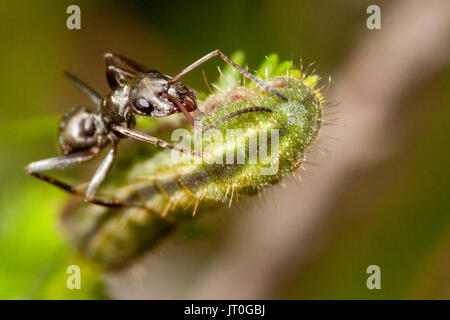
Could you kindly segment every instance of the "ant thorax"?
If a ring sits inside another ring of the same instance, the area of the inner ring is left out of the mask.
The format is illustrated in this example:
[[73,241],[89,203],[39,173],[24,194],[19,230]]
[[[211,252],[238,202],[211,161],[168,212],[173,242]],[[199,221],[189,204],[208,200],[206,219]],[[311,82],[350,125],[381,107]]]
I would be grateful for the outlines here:
[[104,121],[109,124],[110,123],[118,124],[124,126],[128,128],[133,128],[135,124],[135,119],[133,113],[133,111],[129,105],[129,100],[130,86],[126,85],[111,91],[108,95],[105,96],[101,103],[100,112]]

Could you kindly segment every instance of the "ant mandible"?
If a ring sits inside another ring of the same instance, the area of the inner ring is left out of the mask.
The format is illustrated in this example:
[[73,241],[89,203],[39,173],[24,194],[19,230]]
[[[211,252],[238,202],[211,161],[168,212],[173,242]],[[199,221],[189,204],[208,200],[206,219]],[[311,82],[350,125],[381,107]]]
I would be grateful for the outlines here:
[[[67,77],[88,96],[97,107],[97,112],[91,112],[83,108],[75,108],[66,113],[60,122],[58,141],[62,156],[42,160],[30,163],[25,169],[27,173],[56,186],[70,193],[84,197],[85,201],[109,207],[120,207],[126,204],[116,199],[97,198],[95,194],[111,168],[116,155],[118,141],[126,136],[166,148],[197,155],[195,153],[181,149],[158,138],[133,130],[136,123],[135,114],[152,117],[162,117],[181,112],[193,126],[194,120],[190,112],[197,110],[197,100],[193,91],[178,81],[181,77],[216,55],[237,70],[244,76],[252,80],[268,91],[283,100],[287,100],[283,95],[246,70],[235,63],[219,50],[215,50],[196,61],[172,78],[150,69],[132,60],[116,54],[108,53],[104,55],[106,66],[106,75],[111,91],[103,98],[93,89],[70,73],[66,73]],[[105,146],[111,146],[108,154],[100,165],[89,183],[85,193],[74,187],[39,172],[43,171],[70,167],[92,160]],[[270,112],[267,108],[253,107],[225,117],[227,119],[238,114],[257,111]]]

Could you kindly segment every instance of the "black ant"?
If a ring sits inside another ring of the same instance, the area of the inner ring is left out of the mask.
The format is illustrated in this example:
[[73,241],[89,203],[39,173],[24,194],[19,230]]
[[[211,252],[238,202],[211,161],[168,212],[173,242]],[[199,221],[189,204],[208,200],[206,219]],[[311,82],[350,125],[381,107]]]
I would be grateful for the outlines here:
[[[70,73],[66,73],[67,77],[88,96],[97,107],[97,112],[90,112],[83,108],[75,108],[66,113],[60,122],[58,142],[63,155],[30,163],[25,169],[27,173],[56,186],[70,193],[84,197],[85,201],[109,207],[120,207],[126,204],[116,199],[104,199],[95,197],[97,190],[107,175],[113,163],[116,153],[119,140],[127,136],[142,141],[170,149],[196,154],[179,148],[158,138],[132,130],[136,123],[135,114],[153,117],[164,117],[175,113],[182,112],[190,123],[195,124],[190,112],[197,110],[197,101],[194,92],[177,80],[214,56],[218,56],[237,70],[244,76],[254,81],[269,92],[286,101],[287,99],[277,91],[235,63],[220,51],[216,50],[196,61],[172,78],[119,55],[108,53],[103,56],[106,63],[106,75],[111,91],[103,98],[93,89]],[[82,192],[77,188],[43,174],[39,171],[65,168],[86,162],[97,156],[102,149],[109,145],[110,150],[89,183],[86,192]],[[270,112],[267,108],[253,107],[230,116],[248,112],[261,111]],[[124,68],[118,66],[123,64]]]

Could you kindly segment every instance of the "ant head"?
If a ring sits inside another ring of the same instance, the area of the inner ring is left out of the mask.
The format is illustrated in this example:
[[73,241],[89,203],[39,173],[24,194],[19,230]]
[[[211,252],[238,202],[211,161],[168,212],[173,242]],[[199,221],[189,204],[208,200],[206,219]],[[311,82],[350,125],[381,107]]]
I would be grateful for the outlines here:
[[130,93],[129,100],[133,109],[137,114],[154,117],[164,117],[181,111],[177,105],[181,105],[189,112],[193,111],[197,109],[197,104],[195,94],[188,88],[179,82],[170,82],[171,78],[153,70],[138,75],[134,81]]
[[65,114],[60,122],[58,141],[60,148],[63,154],[66,155],[74,151],[87,149],[95,145],[97,141],[96,136],[96,125],[93,114],[87,111],[83,108],[75,107],[70,110]]

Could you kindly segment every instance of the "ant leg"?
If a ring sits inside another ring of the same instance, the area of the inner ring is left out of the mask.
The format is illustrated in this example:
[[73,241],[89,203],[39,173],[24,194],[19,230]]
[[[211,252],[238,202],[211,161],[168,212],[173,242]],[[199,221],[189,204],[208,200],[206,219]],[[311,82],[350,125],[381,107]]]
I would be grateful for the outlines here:
[[186,150],[175,146],[158,138],[148,135],[144,133],[125,128],[114,124],[111,126],[112,130],[113,130],[124,135],[138,140],[165,148],[178,151],[187,154],[202,157],[194,151]]
[[[84,198],[85,194],[74,187],[66,183],[48,176],[37,171],[42,171],[54,169],[60,169],[79,164],[89,161],[98,154],[98,149],[93,151],[87,151],[81,152],[67,156],[58,157],[46,159],[31,163],[25,168],[27,173],[37,178],[55,186],[67,192]],[[121,207],[130,205],[115,199],[109,199],[95,198],[89,201],[91,203],[108,207]]]
[[121,64],[128,67],[134,71],[137,72],[145,72],[149,70],[147,67],[130,59],[120,55],[111,53],[107,53],[104,55],[104,59],[107,67],[110,66],[117,66],[117,64]]
[[227,63],[237,70],[244,76],[255,82],[263,88],[269,92],[275,95],[281,99],[287,102],[287,98],[279,92],[246,70],[238,65],[225,55],[219,50],[216,50],[212,52],[199,59],[189,66],[183,70],[169,81],[172,83],[178,81],[182,76],[186,74],[213,57],[218,56]]
[[136,74],[124,69],[115,66],[109,65],[111,66],[107,66],[106,73],[108,83],[111,89],[115,89],[120,86],[122,87],[128,83],[128,82],[136,77]]
[[[122,85],[130,79],[135,77],[137,73],[146,72],[148,68],[132,60],[122,56],[115,54],[107,53],[103,56],[105,61],[107,70],[107,79],[111,89],[117,88],[117,86]],[[131,69],[130,71],[126,69],[118,67],[118,64],[121,64]]]
[[101,102],[102,98],[101,97],[97,92],[85,83],[69,72],[67,70],[64,75],[77,87],[98,107],[99,109]]
[[117,148],[117,144],[113,144],[110,150],[105,158],[101,164],[98,168],[91,180],[88,186],[85,196],[85,201],[92,201],[95,197],[96,192],[103,181],[106,177],[112,165],[115,158]]
[[[79,191],[77,188],[59,180],[37,172],[29,172],[29,174],[39,179],[49,183],[71,194],[85,198],[84,193]],[[117,207],[132,206],[136,206],[138,205],[133,205],[122,202],[120,200],[114,199],[98,198],[94,198],[88,201],[88,202],[99,205],[107,207],[114,207],[119,208]]]
[[55,169],[62,169],[79,164],[86,162],[90,160],[96,156],[99,152],[99,148],[94,148],[87,151],[83,151],[75,153],[65,156],[51,158],[29,163],[25,169],[27,173],[31,174],[35,173],[39,171],[43,171]]
[[254,107],[250,107],[241,109],[231,113],[227,115],[208,126],[202,130],[202,134],[203,133],[207,131],[216,127],[225,121],[226,121],[232,118],[246,113],[255,112],[267,112],[271,113],[273,112],[270,108],[264,107],[256,106]]

